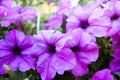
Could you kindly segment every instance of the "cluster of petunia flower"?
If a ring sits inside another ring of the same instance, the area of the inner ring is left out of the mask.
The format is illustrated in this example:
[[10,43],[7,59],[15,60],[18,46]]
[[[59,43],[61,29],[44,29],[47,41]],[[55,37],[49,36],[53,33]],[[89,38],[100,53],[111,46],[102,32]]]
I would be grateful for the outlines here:
[[[14,71],[18,70],[24,72],[30,70],[30,69],[37,70],[38,74],[39,72],[42,79],[43,80],[50,80],[54,78],[56,74],[57,73],[61,75],[66,71],[70,72],[75,76],[82,76],[88,73],[89,71],[88,65],[95,61],[98,59],[99,55],[99,47],[96,43],[96,37],[110,37],[112,38],[113,48],[115,50],[114,55],[115,58],[111,61],[110,65],[110,69],[106,69],[96,72],[90,80],[114,80],[113,75],[110,73],[112,72],[119,75],[120,69],[119,63],[120,61],[120,46],[119,42],[120,32],[119,34],[120,28],[120,1],[118,0],[97,0],[94,4],[90,5],[89,4],[84,6],[77,5],[71,7],[71,3],[70,0],[61,0],[61,2],[60,7],[59,7],[57,12],[50,18],[48,23],[44,25],[46,29],[47,30],[41,30],[37,33],[39,34],[34,34],[33,36],[29,35],[25,35],[24,32],[14,29],[5,34],[5,39],[0,39],[0,74],[6,74],[7,72],[4,67],[4,65],[8,65],[12,71]],[[11,7],[13,0],[1,0],[0,3],[0,19],[1,17],[0,23],[2,26],[7,27],[12,24],[19,26],[22,30],[24,26],[23,27],[22,22],[35,18],[35,12],[31,7],[27,6],[23,8],[17,5]],[[64,33],[54,30],[49,30],[51,29],[55,29],[63,24],[64,18],[67,21],[65,27],[61,27],[67,31]],[[66,12],[71,13],[69,16],[65,14]]]

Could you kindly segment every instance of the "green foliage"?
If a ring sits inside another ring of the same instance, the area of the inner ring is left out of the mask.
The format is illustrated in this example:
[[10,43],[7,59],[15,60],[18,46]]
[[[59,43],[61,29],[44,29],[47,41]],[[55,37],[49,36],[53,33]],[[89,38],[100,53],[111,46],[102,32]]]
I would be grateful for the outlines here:
[[4,27],[0,26],[0,39],[3,39],[4,38],[6,33],[12,29],[13,29],[13,26],[6,28],[8,27]]

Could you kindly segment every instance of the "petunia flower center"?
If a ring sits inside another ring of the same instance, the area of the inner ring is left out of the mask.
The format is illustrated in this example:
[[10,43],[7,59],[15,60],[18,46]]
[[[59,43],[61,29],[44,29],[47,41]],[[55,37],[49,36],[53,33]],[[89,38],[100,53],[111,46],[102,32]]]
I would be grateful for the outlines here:
[[17,46],[15,46],[12,50],[12,52],[16,55],[20,55],[22,50]]
[[74,53],[80,51],[80,48],[77,46],[72,47],[71,49]]
[[85,29],[89,26],[89,22],[86,20],[82,20],[79,26],[83,29]]
[[114,14],[111,18],[111,21],[117,20],[119,17],[119,15],[118,14]]
[[56,49],[55,45],[49,44],[48,52],[51,54],[52,54],[56,53]]

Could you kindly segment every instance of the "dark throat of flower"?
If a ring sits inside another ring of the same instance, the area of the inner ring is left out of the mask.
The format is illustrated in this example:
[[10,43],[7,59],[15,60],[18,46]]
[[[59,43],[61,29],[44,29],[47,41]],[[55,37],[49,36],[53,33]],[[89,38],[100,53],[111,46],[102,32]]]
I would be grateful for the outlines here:
[[22,51],[18,46],[15,46],[12,50],[12,52],[16,55],[20,55]]
[[111,21],[117,20],[119,17],[119,15],[117,14],[113,14],[115,15],[111,16]]
[[51,44],[49,44],[48,48],[49,46],[48,51],[51,55],[52,54],[56,53],[56,49],[55,45]]
[[83,29],[86,29],[89,25],[89,24],[88,20],[83,20],[81,21],[79,26]]
[[75,46],[70,49],[75,53],[81,50],[78,46]]

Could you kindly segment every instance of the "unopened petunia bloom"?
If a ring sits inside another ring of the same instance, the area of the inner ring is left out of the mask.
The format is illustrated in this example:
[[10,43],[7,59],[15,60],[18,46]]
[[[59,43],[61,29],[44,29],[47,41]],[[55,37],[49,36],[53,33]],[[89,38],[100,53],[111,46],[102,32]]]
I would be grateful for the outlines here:
[[[38,55],[37,67],[36,67],[38,72],[40,73],[42,80],[52,80],[52,78],[54,78],[56,74],[56,71],[57,73],[62,75],[64,72],[65,71],[72,69],[76,63],[74,56],[69,49],[64,48],[61,50],[57,50],[58,45],[62,44],[62,43],[58,41],[62,38],[63,38],[64,35],[60,32],[52,30],[41,30],[38,34],[33,36],[36,43],[33,47],[32,50],[33,54],[35,55],[32,55],[37,57]],[[63,40],[67,40],[66,38]],[[70,36],[69,38],[71,38]]]
[[0,24],[3,26],[7,27],[11,24],[15,24],[16,26],[23,27],[22,24],[23,21],[27,21],[32,19],[35,18],[36,14],[34,9],[31,8],[33,7],[28,6],[24,6],[26,7],[22,8],[19,6],[13,6],[15,7],[11,8],[7,14],[1,22],[0,20]]
[[98,71],[93,75],[91,79],[88,80],[114,80],[114,78],[112,74],[111,75],[111,70],[109,69],[105,69]]
[[[76,76],[82,76],[87,73],[88,73],[89,69],[88,70],[88,65],[92,63],[90,62],[95,62],[98,58],[99,49],[95,42],[95,41],[92,36],[87,33],[78,28],[79,29],[75,29],[68,32],[64,38],[59,41],[63,44],[59,44],[58,46],[60,47],[56,48],[59,50],[63,48],[66,48],[71,51],[71,52],[74,56],[76,61],[76,65],[75,66],[72,70],[72,73]],[[67,41],[63,40],[65,39],[69,39]],[[69,38],[69,36],[72,36],[72,38]]]
[[107,21],[108,20],[103,17],[101,16],[105,13],[104,12],[101,8],[95,8],[95,9],[91,7],[87,8],[89,7],[86,8],[86,7],[77,6],[73,11],[71,16],[67,19],[67,23],[66,27],[67,31],[78,28],[82,29],[84,31],[97,37],[101,37],[106,35],[110,28],[109,25],[111,24]]
[[18,69],[19,70],[23,72],[24,72],[31,69],[35,70],[35,61],[36,63],[35,57],[34,59],[31,55],[31,47],[32,47],[34,42],[31,36],[25,36],[24,33],[14,29],[12,30],[6,34],[5,39],[1,39],[0,42],[0,74],[5,74],[6,72],[6,71],[3,66],[6,65],[8,65],[12,71],[14,71]]

